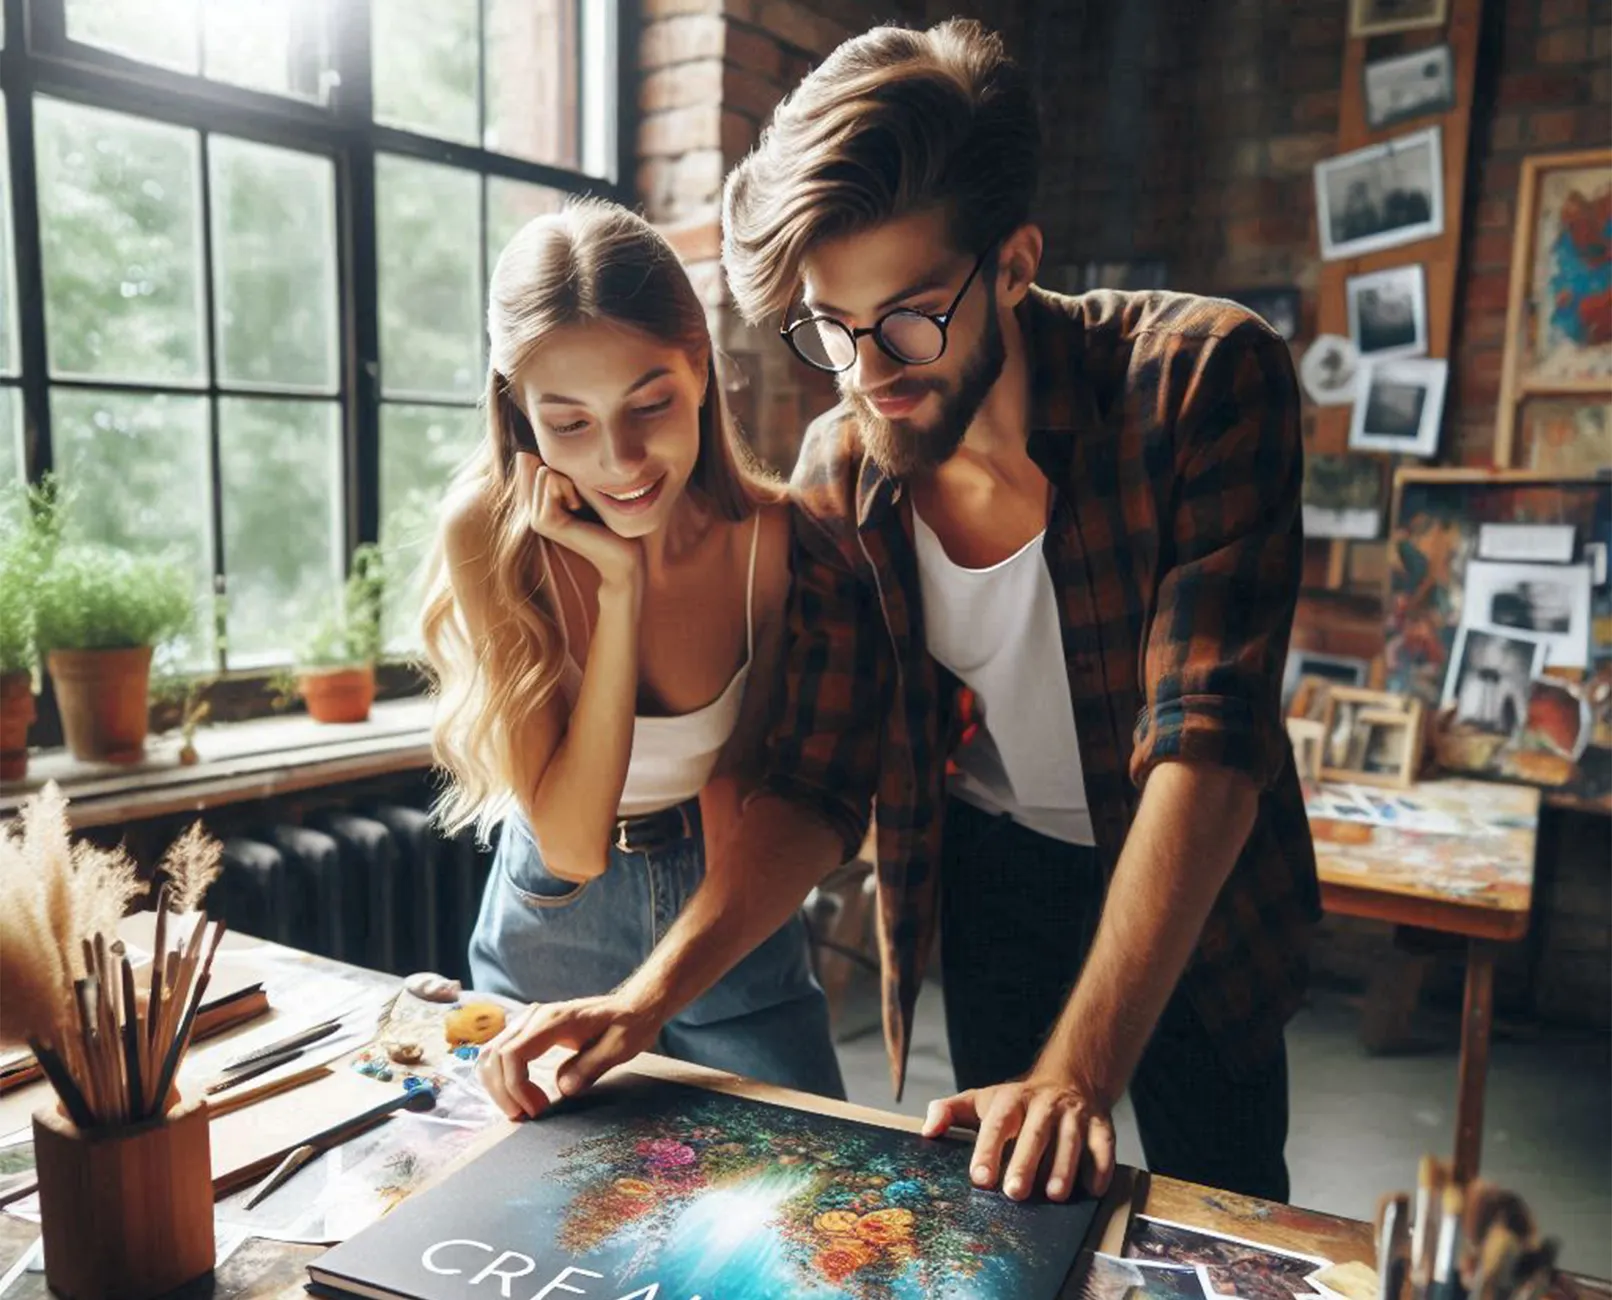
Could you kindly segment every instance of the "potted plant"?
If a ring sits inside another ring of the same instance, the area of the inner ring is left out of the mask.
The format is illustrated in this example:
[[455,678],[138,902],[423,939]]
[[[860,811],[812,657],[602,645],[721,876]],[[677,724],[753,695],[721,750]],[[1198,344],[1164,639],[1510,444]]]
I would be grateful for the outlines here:
[[297,653],[295,669],[277,676],[275,683],[282,702],[300,694],[314,720],[330,723],[355,723],[367,720],[376,690],[375,664],[381,653],[383,637],[382,625],[385,588],[385,565],[380,547],[370,542],[355,548],[350,573],[338,602],[308,630]]
[[20,780],[27,775],[27,733],[35,717],[34,672],[37,665],[36,614],[40,577],[53,555],[60,531],[55,484],[49,477],[39,485],[10,484],[0,496],[0,781]]
[[180,562],[164,557],[138,556],[118,548],[97,544],[61,545],[40,578],[36,635],[55,686],[67,744],[79,760],[132,763],[142,759],[148,727],[149,685],[153,648],[190,628],[194,605],[192,576]]

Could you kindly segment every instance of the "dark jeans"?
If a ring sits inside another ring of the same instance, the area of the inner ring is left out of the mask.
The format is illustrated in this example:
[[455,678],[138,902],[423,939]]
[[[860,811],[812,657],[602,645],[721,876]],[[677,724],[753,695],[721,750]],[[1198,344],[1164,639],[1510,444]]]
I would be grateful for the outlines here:
[[[941,943],[948,1037],[959,1090],[992,1085],[1027,1073],[1063,1007],[1091,946],[1102,904],[1102,885],[1094,850],[1048,838],[954,799],[948,803],[942,875]],[[1188,999],[1179,989],[1169,1001],[1129,1087],[1148,1167],[1159,1174],[1277,1201],[1288,1199],[1289,1181],[1284,1155],[1288,1126],[1288,1087],[1285,1048],[1259,1069],[1234,1076],[1223,1064]]]

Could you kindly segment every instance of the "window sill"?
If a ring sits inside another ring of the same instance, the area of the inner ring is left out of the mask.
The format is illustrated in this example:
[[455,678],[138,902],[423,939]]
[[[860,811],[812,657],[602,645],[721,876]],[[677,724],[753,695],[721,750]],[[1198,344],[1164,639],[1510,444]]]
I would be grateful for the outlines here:
[[132,765],[77,762],[65,748],[33,751],[25,780],[0,784],[0,817],[10,818],[26,797],[54,779],[69,800],[69,822],[77,830],[178,813],[198,812],[223,805],[431,766],[430,728],[433,701],[417,697],[376,703],[367,722],[356,724],[322,724],[303,714],[208,726],[198,731],[194,743],[201,760],[189,766],[179,763],[180,740],[176,732],[148,739],[144,760]]

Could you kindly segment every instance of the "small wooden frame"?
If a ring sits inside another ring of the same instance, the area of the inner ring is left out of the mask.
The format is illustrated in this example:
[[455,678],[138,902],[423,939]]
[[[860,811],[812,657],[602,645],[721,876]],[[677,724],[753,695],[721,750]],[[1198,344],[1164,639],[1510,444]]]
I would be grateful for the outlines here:
[[1333,687],[1327,694],[1322,727],[1320,774],[1323,780],[1344,781],[1406,789],[1415,782],[1422,751],[1424,712],[1422,702],[1411,696],[1346,687]]
[[[1494,457],[1495,464],[1504,467],[1516,464],[1521,412],[1529,399],[1550,399],[1556,404],[1577,403],[1604,411],[1612,410],[1612,375],[1563,378],[1529,372],[1535,326],[1534,309],[1538,296],[1533,280],[1537,264],[1542,192],[1552,175],[1575,172],[1602,174],[1612,170],[1612,148],[1528,157],[1523,161],[1519,186],[1519,205],[1514,237]],[[1599,462],[1561,467],[1594,473],[1600,466]],[[1597,460],[1592,444],[1585,461]]]
[[1321,754],[1326,728],[1322,721],[1304,717],[1289,717],[1286,721],[1286,729],[1293,747],[1296,768],[1301,781],[1306,784],[1316,784],[1321,778]]

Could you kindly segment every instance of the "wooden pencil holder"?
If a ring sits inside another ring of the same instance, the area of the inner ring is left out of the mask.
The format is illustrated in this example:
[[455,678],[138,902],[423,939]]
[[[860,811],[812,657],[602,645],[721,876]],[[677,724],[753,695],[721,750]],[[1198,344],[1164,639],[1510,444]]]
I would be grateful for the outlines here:
[[205,1101],[183,1102],[165,1116],[126,1127],[81,1131],[53,1105],[34,1113],[33,1127],[47,1283],[64,1300],[148,1300],[212,1271],[215,1251],[208,1113]]

